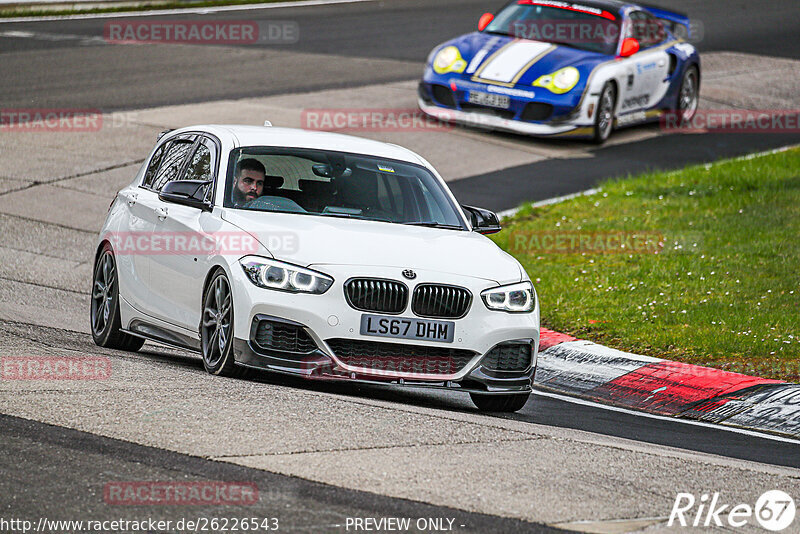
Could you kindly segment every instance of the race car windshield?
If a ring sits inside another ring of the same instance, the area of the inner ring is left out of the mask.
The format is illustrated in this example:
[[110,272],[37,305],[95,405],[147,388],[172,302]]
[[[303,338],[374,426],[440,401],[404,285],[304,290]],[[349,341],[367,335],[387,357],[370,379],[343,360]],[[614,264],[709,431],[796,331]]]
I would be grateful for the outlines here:
[[224,206],[253,211],[293,213],[318,216],[358,219],[460,230],[467,230],[450,198],[435,177],[424,167],[405,162],[349,153],[303,149],[287,149],[271,147],[244,147],[231,152]]
[[620,24],[617,16],[605,10],[581,4],[547,0],[520,0],[515,4],[509,5],[497,15],[484,31],[493,34],[506,35],[521,39],[527,39],[547,42],[569,46],[577,49],[609,55],[615,55],[620,34]]

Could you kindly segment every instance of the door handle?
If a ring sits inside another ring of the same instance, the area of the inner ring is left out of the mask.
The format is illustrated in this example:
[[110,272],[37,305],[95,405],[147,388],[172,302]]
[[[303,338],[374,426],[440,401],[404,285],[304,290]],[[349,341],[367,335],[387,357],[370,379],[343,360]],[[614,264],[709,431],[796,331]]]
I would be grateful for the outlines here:
[[158,207],[154,210],[160,221],[161,220],[162,221],[166,219],[168,215],[168,209],[165,207]]

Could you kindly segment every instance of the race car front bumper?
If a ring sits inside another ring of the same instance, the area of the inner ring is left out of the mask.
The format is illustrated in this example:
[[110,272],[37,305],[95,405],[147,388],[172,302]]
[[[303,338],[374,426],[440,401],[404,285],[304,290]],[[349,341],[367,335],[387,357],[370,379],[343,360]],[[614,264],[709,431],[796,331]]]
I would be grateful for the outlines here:
[[[441,121],[479,128],[536,136],[592,137],[593,133],[593,113],[597,97],[592,95],[576,101],[574,96],[544,94],[481,84],[464,80],[448,80],[446,84],[440,79],[429,80],[425,79],[418,86],[418,107],[426,114]],[[506,95],[511,100],[507,110],[470,103],[469,96],[473,91]]]
[[540,123],[533,123],[503,118],[492,114],[473,111],[465,111],[439,107],[434,104],[427,104],[422,99],[418,99],[419,108],[426,114],[439,120],[450,123],[455,123],[478,128],[503,131],[528,135],[541,136],[573,136],[578,137],[585,136],[589,137],[593,135],[592,126],[579,126],[567,123],[563,123],[555,125]]

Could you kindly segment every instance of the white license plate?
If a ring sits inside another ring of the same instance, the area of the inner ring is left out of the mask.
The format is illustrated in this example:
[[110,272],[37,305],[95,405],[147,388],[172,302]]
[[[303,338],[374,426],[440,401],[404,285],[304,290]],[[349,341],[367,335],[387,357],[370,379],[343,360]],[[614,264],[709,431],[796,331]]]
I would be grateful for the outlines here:
[[510,98],[507,96],[488,93],[470,91],[469,96],[469,103],[498,108],[507,109],[510,107]]
[[376,315],[362,314],[361,319],[360,334],[371,336],[418,340],[444,342],[449,343],[453,342],[454,337],[455,323],[450,321],[438,321],[412,318],[390,317]]

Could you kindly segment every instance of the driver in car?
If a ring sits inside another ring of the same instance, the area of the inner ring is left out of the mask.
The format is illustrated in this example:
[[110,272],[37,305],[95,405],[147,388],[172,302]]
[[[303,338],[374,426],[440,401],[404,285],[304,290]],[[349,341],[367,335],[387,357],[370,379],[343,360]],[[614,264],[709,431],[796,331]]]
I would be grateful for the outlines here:
[[248,158],[240,161],[237,165],[235,175],[235,180],[232,193],[232,200],[235,207],[240,207],[262,195],[265,181],[266,173],[264,165],[254,158]]

